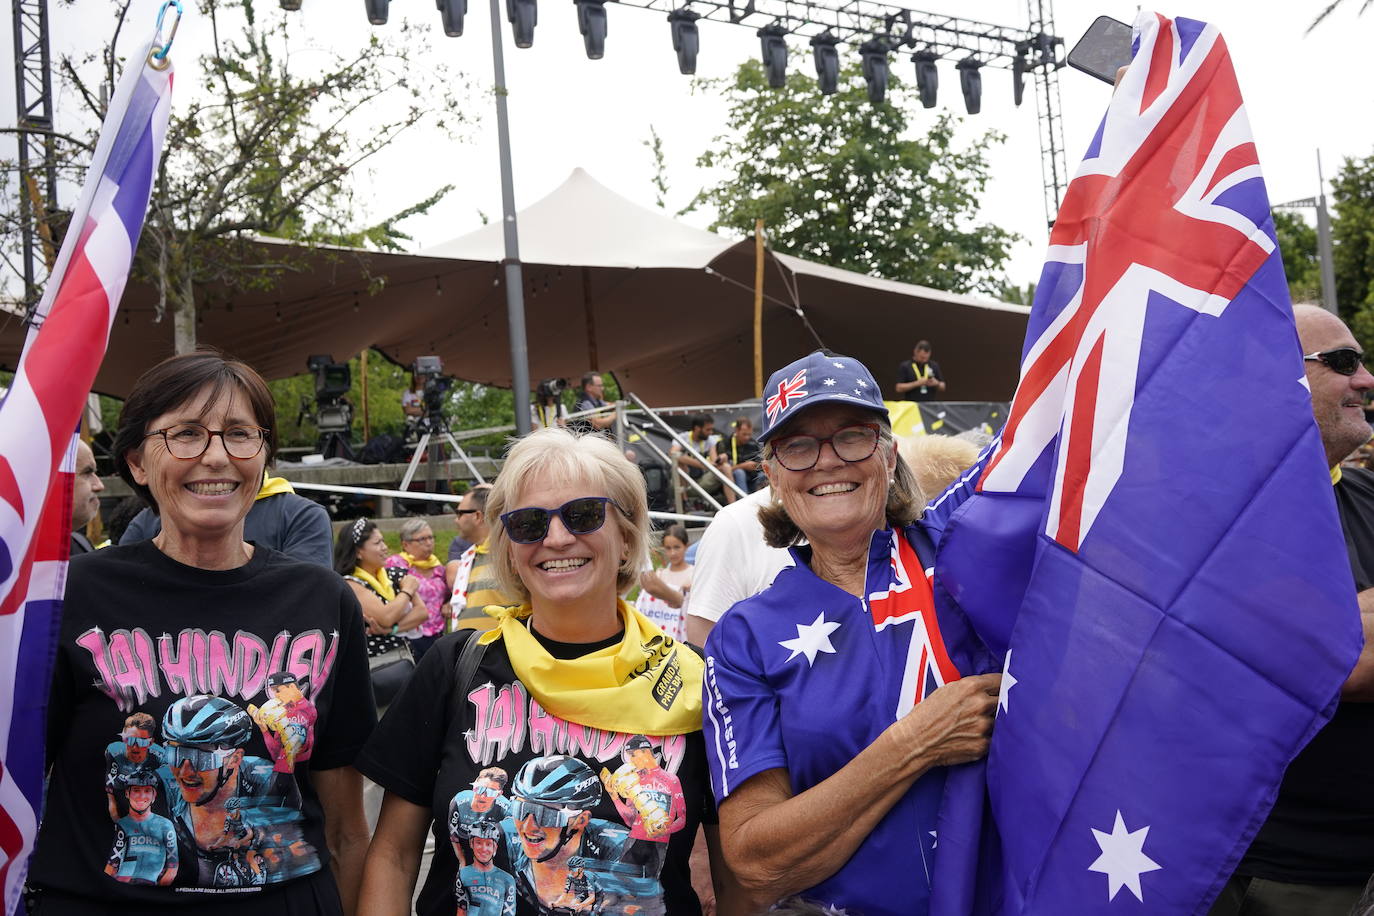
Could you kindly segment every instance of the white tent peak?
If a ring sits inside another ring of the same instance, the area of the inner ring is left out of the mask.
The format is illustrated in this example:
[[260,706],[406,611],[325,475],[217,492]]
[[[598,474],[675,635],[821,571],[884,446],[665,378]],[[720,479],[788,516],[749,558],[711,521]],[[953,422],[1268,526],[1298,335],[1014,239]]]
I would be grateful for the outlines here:
[[[553,191],[517,213],[520,261],[530,264],[624,268],[703,268],[735,241],[678,222],[665,212],[640,205],[618,194],[578,167]],[[498,220],[473,232],[422,251],[421,255],[498,262],[505,257],[502,223]]]

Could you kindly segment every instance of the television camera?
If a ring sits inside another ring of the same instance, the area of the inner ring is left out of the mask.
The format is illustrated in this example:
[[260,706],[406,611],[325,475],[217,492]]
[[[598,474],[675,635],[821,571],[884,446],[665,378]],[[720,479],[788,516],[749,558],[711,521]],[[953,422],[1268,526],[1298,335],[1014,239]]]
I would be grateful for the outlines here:
[[422,400],[424,413],[417,422],[417,429],[422,433],[447,431],[447,424],[443,412],[443,405],[454,382],[454,377],[443,375],[443,366],[441,358],[437,356],[419,356],[414,361],[412,371],[416,381],[422,383]]
[[315,450],[326,458],[340,457],[352,460],[354,455],[351,445],[351,428],[353,417],[353,408],[346,397],[351,387],[351,371],[347,363],[334,362],[332,355],[310,355],[307,359],[307,368],[314,376],[314,405],[308,396],[302,396],[297,423],[310,422],[317,426],[318,436]]

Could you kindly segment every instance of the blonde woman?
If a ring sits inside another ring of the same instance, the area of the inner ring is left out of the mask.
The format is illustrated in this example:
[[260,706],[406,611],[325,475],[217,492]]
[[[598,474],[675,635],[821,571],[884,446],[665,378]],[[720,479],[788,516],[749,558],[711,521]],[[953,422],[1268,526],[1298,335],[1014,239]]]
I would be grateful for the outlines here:
[[[699,821],[712,819],[701,725],[702,661],[619,598],[636,580],[647,556],[648,509],[642,476],[607,439],[553,428],[537,431],[514,445],[487,501],[491,557],[502,590],[523,600],[519,607],[487,609],[499,624],[487,633],[464,632],[445,637],[430,651],[362,754],[361,770],[388,790],[364,872],[363,913],[399,915],[408,912],[427,830],[435,834],[435,859],[417,903],[417,912],[450,915],[457,909],[534,915],[556,910],[693,916],[702,910],[690,880],[688,859]],[[458,673],[470,640],[483,650],[478,667],[465,680]],[[483,779],[495,766],[509,779]]]

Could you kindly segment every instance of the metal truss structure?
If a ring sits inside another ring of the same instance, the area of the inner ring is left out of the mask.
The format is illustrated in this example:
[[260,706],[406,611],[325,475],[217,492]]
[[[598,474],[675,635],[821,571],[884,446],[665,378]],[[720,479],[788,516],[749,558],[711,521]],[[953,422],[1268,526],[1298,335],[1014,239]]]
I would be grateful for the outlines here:
[[[1039,125],[1046,218],[1053,222],[1067,178],[1057,73],[1064,66],[1063,39],[1054,34],[1052,0],[1028,0],[1028,24],[1025,28],[998,25],[955,16],[923,12],[881,0],[690,0],[685,6],[698,18],[813,39],[821,36],[858,48],[876,40],[889,54],[906,50],[921,55],[1011,70],[1017,87],[1028,74],[1034,78]],[[683,0],[615,0],[622,5],[673,13]]]
[[18,195],[20,217],[24,230],[22,237],[25,305],[31,309],[37,303],[39,275],[47,269],[40,246],[47,241],[40,237],[40,222],[46,226],[47,211],[56,206],[57,172],[53,133],[53,97],[47,0],[13,0],[13,26],[18,139]]

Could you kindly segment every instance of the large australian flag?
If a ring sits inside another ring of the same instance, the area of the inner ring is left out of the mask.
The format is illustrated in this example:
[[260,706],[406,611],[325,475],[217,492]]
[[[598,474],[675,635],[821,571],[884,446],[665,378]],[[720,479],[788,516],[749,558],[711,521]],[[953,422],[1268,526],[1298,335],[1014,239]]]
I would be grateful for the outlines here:
[[1020,381],[1006,426],[978,466],[927,517],[943,533],[936,565],[936,598],[960,607],[1005,667],[989,760],[951,773],[939,827],[933,914],[1205,913],[1267,814],[1287,763],[1328,719],[1362,642],[1349,565],[1307,388],[1265,188],[1227,47],[1214,26],[1143,12],[1136,20],[1135,55],[1058,213],[1027,334]]

